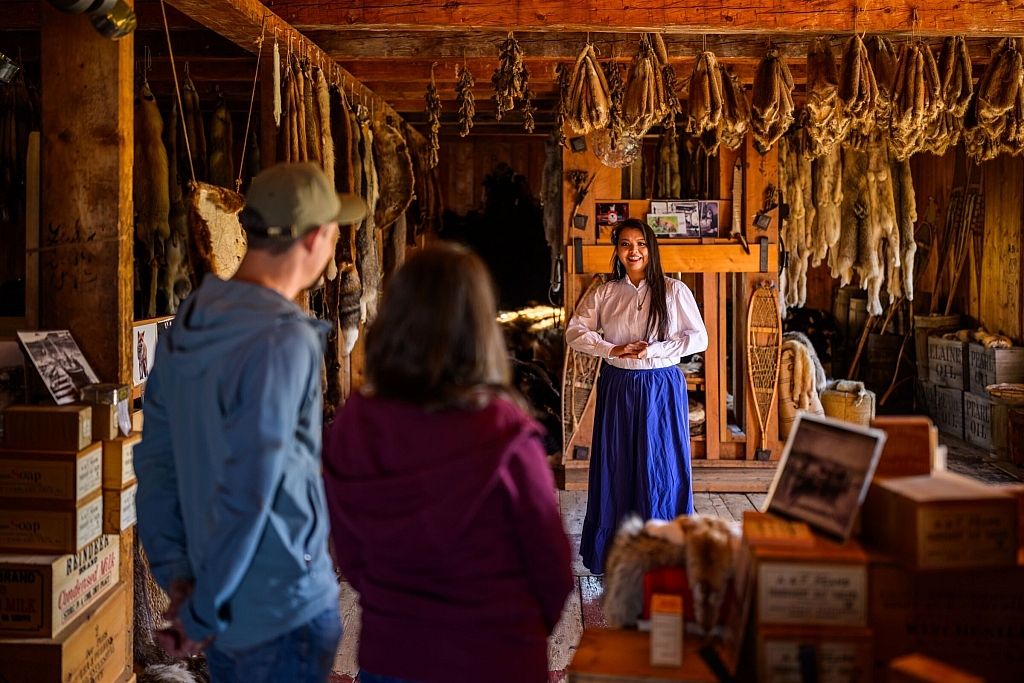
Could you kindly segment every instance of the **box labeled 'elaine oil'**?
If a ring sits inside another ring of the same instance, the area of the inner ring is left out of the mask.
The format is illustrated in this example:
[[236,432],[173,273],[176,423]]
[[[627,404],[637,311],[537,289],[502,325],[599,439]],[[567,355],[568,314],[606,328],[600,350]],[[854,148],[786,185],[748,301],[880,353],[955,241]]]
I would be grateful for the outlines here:
[[97,491],[75,506],[56,501],[21,499],[0,499],[0,553],[37,553],[54,554],[77,553],[103,533],[104,521],[103,499],[101,491]]
[[112,535],[103,535],[76,554],[23,556],[19,555],[0,555],[0,638],[34,637],[51,638],[58,636],[72,621],[114,588],[119,578],[119,539]]
[[96,443],[77,453],[0,450],[0,498],[21,498],[44,499],[74,503],[81,502],[102,487],[102,447]]

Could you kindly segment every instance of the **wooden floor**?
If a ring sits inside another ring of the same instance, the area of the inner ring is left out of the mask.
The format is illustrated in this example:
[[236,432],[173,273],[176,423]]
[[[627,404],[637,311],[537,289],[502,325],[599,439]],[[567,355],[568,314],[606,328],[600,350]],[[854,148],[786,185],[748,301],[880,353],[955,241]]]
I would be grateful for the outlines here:
[[[576,576],[576,588],[567,600],[562,617],[548,643],[549,667],[549,683],[558,683],[564,679],[564,671],[572,657],[584,627],[605,625],[600,603],[603,587],[603,577],[592,576],[583,565],[578,551],[587,502],[587,491],[558,491],[560,511],[565,531],[574,549],[573,571]],[[766,469],[734,479],[736,470],[729,468],[700,468],[694,467],[694,510],[700,514],[741,521],[744,510],[759,510],[765,499],[765,492],[729,492],[729,480],[734,481],[733,488],[745,491],[755,490],[766,491],[774,470]],[[1024,470],[990,458],[982,451],[959,439],[942,436],[941,441],[949,448],[948,469],[990,483],[1008,483],[1024,481]],[[344,636],[335,664],[334,682],[352,681],[358,670],[357,653],[359,630],[359,615],[358,596],[348,584],[343,584],[340,605],[344,630]]]

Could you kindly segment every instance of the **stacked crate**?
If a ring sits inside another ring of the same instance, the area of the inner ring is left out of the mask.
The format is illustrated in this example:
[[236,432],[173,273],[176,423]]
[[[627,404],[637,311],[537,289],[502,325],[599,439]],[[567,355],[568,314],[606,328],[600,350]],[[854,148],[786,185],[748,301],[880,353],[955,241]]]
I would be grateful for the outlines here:
[[[127,603],[132,588],[119,582],[122,550],[119,530],[105,525],[104,488],[107,478],[123,472],[108,472],[107,443],[93,439],[93,407],[86,405],[63,406],[12,406],[5,411],[5,440],[0,453],[0,680],[10,683],[54,683],[63,682],[118,683],[132,679],[132,658]],[[122,467],[131,460],[120,457],[117,465]]]
[[928,356],[929,382],[925,383],[925,394],[928,399],[929,414],[941,431],[964,439],[964,392],[967,387],[967,369],[966,344],[957,340],[949,340],[936,336],[928,338]]

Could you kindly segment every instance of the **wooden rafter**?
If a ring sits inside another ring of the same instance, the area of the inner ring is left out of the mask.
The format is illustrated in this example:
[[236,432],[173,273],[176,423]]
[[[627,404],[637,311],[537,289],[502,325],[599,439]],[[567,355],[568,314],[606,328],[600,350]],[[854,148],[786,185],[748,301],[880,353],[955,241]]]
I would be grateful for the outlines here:
[[336,30],[356,28],[375,30],[449,31],[476,28],[525,31],[591,31],[595,30],[729,33],[842,32],[916,32],[935,35],[958,34],[983,35],[1019,33],[1024,17],[1024,9],[1003,0],[979,0],[956,2],[933,0],[894,0],[884,3],[866,3],[861,0],[802,0],[784,3],[780,0],[635,0],[591,0],[582,4],[579,0],[519,0],[513,3],[497,3],[493,0],[432,1],[411,3],[406,0],[349,0],[345,2],[312,2],[308,0],[275,0],[274,7],[282,18],[301,30]]

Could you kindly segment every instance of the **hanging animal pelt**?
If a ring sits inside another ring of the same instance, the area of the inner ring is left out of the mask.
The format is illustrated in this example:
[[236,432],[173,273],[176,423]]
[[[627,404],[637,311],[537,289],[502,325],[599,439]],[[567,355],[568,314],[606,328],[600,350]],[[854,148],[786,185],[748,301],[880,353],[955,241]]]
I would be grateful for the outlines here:
[[279,45],[275,37],[273,48],[273,63],[272,83],[273,91],[273,114],[276,127],[280,127],[282,114],[281,73],[281,61]]
[[245,175],[243,179],[243,187],[247,188],[254,177],[259,174],[262,169],[262,155],[260,143],[259,126],[259,122],[254,122],[250,129],[248,138],[246,142],[246,146],[244,163],[245,167]]
[[664,124],[674,128],[676,123],[676,118],[682,111],[682,104],[679,99],[677,93],[678,82],[674,67],[670,64],[666,46],[661,35],[655,33],[651,35],[653,46],[662,75],[666,112]]
[[841,151],[838,146],[828,154],[814,160],[812,168],[815,205],[815,223],[813,227],[812,246],[812,265],[817,267],[827,254],[835,252],[838,248],[842,227],[842,201],[843,197]]
[[859,35],[854,34],[846,43],[842,54],[838,96],[852,130],[861,135],[870,135],[876,127],[876,115],[879,97],[879,87],[874,74],[868,49]]
[[427,199],[429,170],[426,155],[426,146],[422,142],[422,136],[417,135],[407,122],[403,122],[402,127],[413,167],[414,189],[413,199],[407,212],[407,235],[411,243],[415,243],[415,237],[423,233],[426,227],[428,219],[428,213]]
[[310,110],[307,106],[306,93],[306,79],[303,74],[302,68],[297,59],[292,59],[292,85],[295,104],[296,116],[295,130],[296,158],[292,161],[310,162],[307,118],[310,114]]
[[295,162],[297,150],[293,150],[293,145],[295,122],[295,112],[294,97],[292,87],[292,73],[288,64],[283,64],[283,71],[282,94],[283,102],[282,122],[278,129],[277,142],[277,159],[287,163]]
[[786,270],[786,289],[781,291],[780,297],[785,296],[787,307],[799,307],[804,305],[806,298],[807,269],[811,251],[810,227],[814,219],[814,208],[809,196],[811,189],[811,162],[803,152],[798,133],[792,133],[779,140],[779,183],[790,208],[788,217],[784,219],[781,230],[781,237],[790,256]]
[[639,137],[645,134],[656,123],[662,120],[668,112],[668,108],[662,71],[648,34],[644,34],[641,38],[637,53],[632,60],[627,73],[623,102],[623,118],[626,128],[633,134]]
[[890,131],[892,150],[898,159],[904,159],[924,149],[929,134],[944,106],[941,94],[941,82],[932,50],[927,43],[921,41],[916,45],[905,45],[901,51],[893,86]]
[[[891,171],[889,164],[889,151],[888,140],[883,137],[868,143],[867,152],[866,195],[866,216],[861,224],[858,239],[858,259],[857,268],[862,288],[868,291],[867,313],[878,317],[882,312],[880,296],[886,270],[893,273],[900,265],[899,245],[900,241]],[[883,266],[883,258],[887,258],[891,261]],[[884,245],[888,247],[883,254]],[[894,156],[899,157],[893,149]]]
[[793,387],[790,394],[799,410],[809,410],[818,394],[826,388],[827,378],[823,367],[811,341],[803,332],[791,331],[783,334],[783,351],[790,347],[794,353],[794,366],[792,376]]
[[611,59],[603,65],[604,71],[609,88],[609,122],[607,128],[609,132],[611,145],[617,145],[620,136],[625,129],[622,111],[622,105],[625,89],[625,83],[622,77],[620,64],[615,60]]
[[329,90],[327,80],[322,69],[316,66],[313,71],[313,80],[315,92],[315,103],[317,126],[319,133],[320,161],[325,172],[333,186],[335,173],[335,145],[331,128],[331,107]]
[[334,183],[337,191],[343,193],[350,193],[354,191],[353,185],[352,144],[352,128],[347,106],[342,90],[337,86],[331,86],[329,90],[330,128],[335,153],[334,174]]
[[792,95],[794,83],[791,73],[785,61],[776,48],[769,48],[757,68],[754,79],[751,115],[751,126],[756,146],[761,154],[766,154],[793,123],[795,109]]
[[456,87],[456,102],[459,114],[459,133],[461,137],[467,136],[472,128],[475,114],[475,102],[472,90],[476,81],[464,63],[457,71],[459,71]]
[[685,567],[692,594],[695,621],[705,634],[710,634],[717,623],[726,588],[733,576],[735,561],[740,548],[742,533],[739,524],[719,518],[696,515],[684,515],[670,521],[652,520],[645,524],[634,515],[625,519],[619,527],[608,554],[602,608],[609,625],[614,628],[633,627],[643,612],[644,577],[647,572],[664,567]]
[[562,147],[559,141],[559,129],[554,128],[547,138],[545,148],[545,164],[543,169],[540,199],[543,207],[545,239],[551,251],[551,262],[553,267],[561,252],[561,229],[563,207],[562,202]]
[[867,183],[868,161],[866,151],[848,146],[843,149],[842,166],[842,178],[841,231],[837,250],[833,248],[829,255],[832,277],[840,280],[842,287],[851,283],[858,260],[858,240],[863,224],[867,218]]
[[238,217],[245,203],[244,196],[230,190],[205,183],[189,182],[188,210],[190,238],[188,242],[190,259],[198,283],[209,272],[222,279],[229,279],[236,271],[246,251],[247,240]]
[[750,106],[738,77],[727,70],[723,65],[718,64],[722,73],[723,99],[721,126],[721,143],[731,150],[738,150],[743,145],[746,134],[750,128]]
[[568,120],[573,129],[580,134],[587,134],[607,127],[609,123],[610,105],[609,87],[598,61],[592,45],[588,43],[578,56],[569,79],[570,87]]
[[[159,272],[157,314],[175,314],[180,303],[193,290],[192,273],[188,251],[188,213],[184,200],[180,174],[180,167],[176,164],[169,164],[168,178],[170,210],[168,219],[170,234],[164,245],[164,262]],[[172,108],[164,129],[166,151],[168,160],[177,160],[178,134],[181,126],[176,98],[174,98]]]
[[964,141],[969,155],[979,161],[991,159],[1003,151],[1012,151],[1006,144],[1005,136],[1008,123],[1014,123],[1019,117],[1014,116],[1014,109],[1024,85],[1024,51],[1021,39],[1003,38],[993,51],[989,65],[978,84],[974,101],[970,105],[965,120]]
[[351,151],[352,177],[351,177],[353,192],[365,198],[365,187],[363,161],[363,150],[365,146],[362,137],[362,130],[358,113],[361,107],[357,105],[348,110],[352,142]]
[[656,152],[657,164],[655,183],[655,197],[675,198],[681,196],[681,182],[679,164],[679,156],[676,130],[674,126],[663,125]]
[[235,184],[233,152],[233,136],[231,116],[222,92],[219,97],[218,105],[214,111],[211,119],[209,148],[209,176],[211,184],[230,189],[235,189]]
[[555,106],[555,119],[554,128],[557,132],[559,144],[564,147],[568,147],[568,142],[564,132],[564,125],[569,116],[570,96],[570,67],[565,63],[560,62],[556,65],[555,70],[557,77],[558,95],[558,99]]
[[405,138],[399,130],[385,123],[375,122],[373,126],[373,146],[374,164],[377,171],[379,194],[375,212],[374,221],[377,230],[385,230],[406,212],[412,199],[414,188],[413,166]]
[[494,72],[491,79],[493,91],[492,99],[495,104],[495,118],[500,121],[504,113],[513,109],[515,105],[515,101],[524,97],[527,87],[529,75],[524,63],[524,53],[522,49],[510,31],[507,38],[500,47],[499,58],[499,66]]
[[143,80],[138,85],[135,99],[134,132],[133,198],[136,212],[136,236],[150,260],[145,268],[139,269],[144,282],[137,283],[142,286],[144,310],[147,317],[155,317],[158,313],[156,308],[159,272],[156,254],[162,250],[162,242],[170,237],[169,215],[170,209],[169,188],[169,164],[162,136],[163,130],[163,121],[153,95],[147,82]]
[[839,72],[829,37],[815,37],[810,44],[807,57],[807,90],[805,107],[807,136],[809,147],[805,152],[813,158],[819,157],[829,153],[845,138],[850,122],[839,96]]
[[363,166],[362,170],[364,198],[368,206],[368,213],[365,219],[360,223],[356,233],[357,262],[362,288],[360,301],[361,323],[371,322],[376,318],[381,274],[377,243],[377,232],[374,220],[379,196],[377,172],[374,162],[373,147],[374,138],[369,120],[359,119],[360,137],[360,156]]
[[[191,167],[194,171],[195,180],[204,181],[208,176],[206,137],[198,92],[190,78],[186,77],[182,86],[181,96],[184,112],[187,146],[179,147],[179,154],[183,155],[183,166],[189,168],[189,162],[188,154],[191,154]],[[191,169],[188,177],[192,177]]]
[[898,267],[893,265],[895,258],[889,261],[890,268],[887,277],[887,289],[891,303],[902,295],[912,302],[914,297],[914,271],[915,255],[917,247],[915,239],[915,225],[917,220],[916,197],[909,159],[897,160],[890,150],[890,165],[898,232],[898,242],[890,243],[889,247],[892,251],[898,249],[899,261]]
[[384,233],[385,237],[384,244],[384,269],[385,287],[392,274],[403,265],[405,259],[407,223],[404,212],[398,217]]
[[304,60],[301,66],[301,72],[303,87],[303,104],[306,126],[306,138],[307,160],[323,166],[321,142],[320,121],[316,108],[317,94],[310,64]]
[[[688,131],[698,137],[705,132],[719,127],[723,113],[724,101],[724,80],[714,53],[704,51],[697,55],[689,86],[688,110],[689,116]],[[708,155],[714,154],[715,150],[708,149]]]
[[[522,108],[522,112],[524,129],[529,133],[533,132],[535,128],[535,121],[536,107],[532,104],[536,94],[531,88],[527,87],[523,95]],[[528,75],[528,70],[523,69]]]
[[425,97],[429,131],[428,137],[429,147],[428,163],[430,168],[435,168],[439,162],[439,140],[441,103],[435,81],[432,66],[430,73],[430,81],[427,87]]
[[963,132],[964,119],[973,95],[972,62],[963,36],[945,38],[938,63],[943,109],[928,134],[925,144],[927,149],[936,155],[943,156],[950,147],[957,145]]

